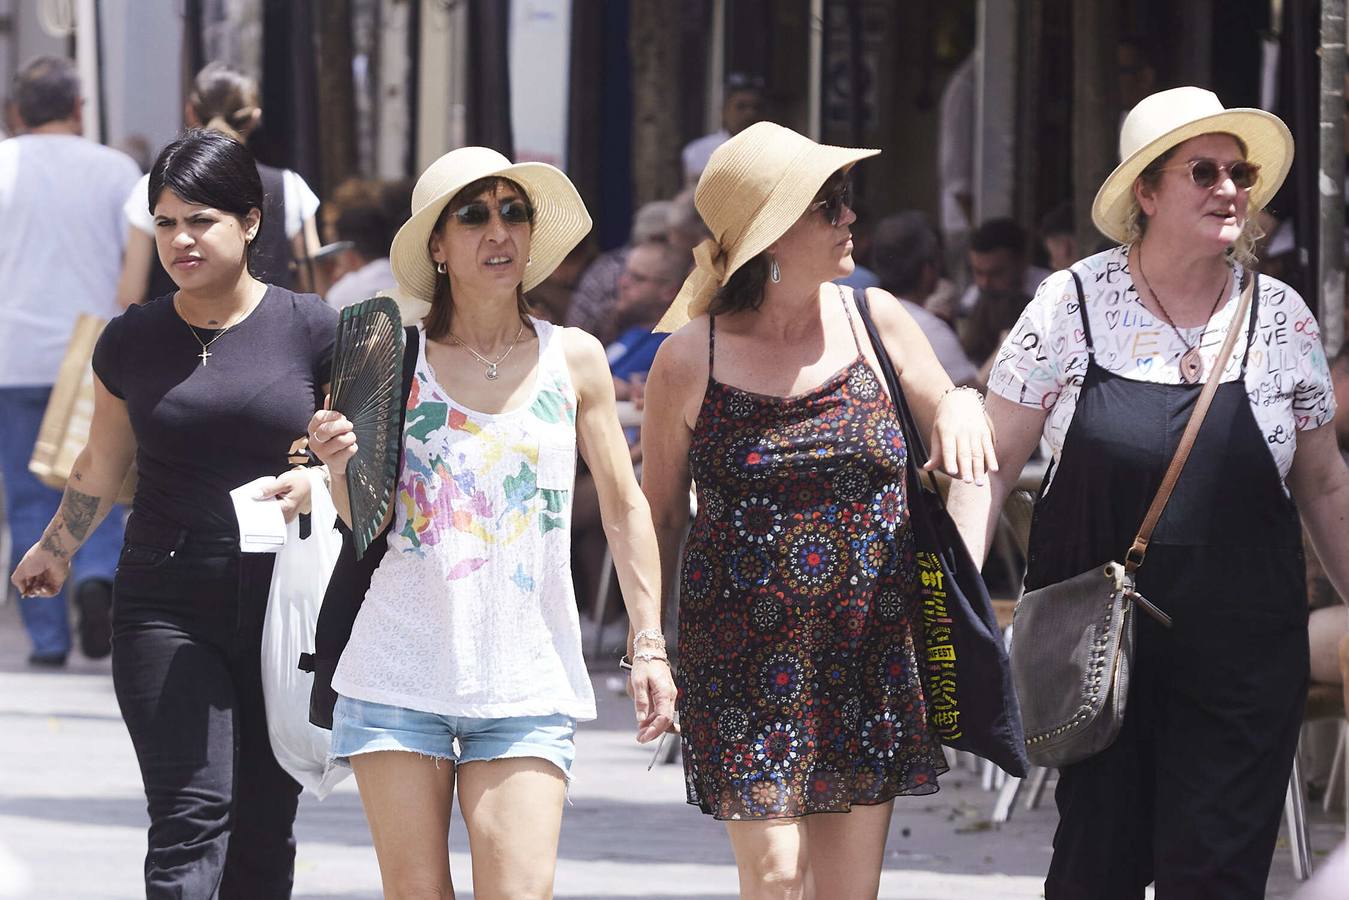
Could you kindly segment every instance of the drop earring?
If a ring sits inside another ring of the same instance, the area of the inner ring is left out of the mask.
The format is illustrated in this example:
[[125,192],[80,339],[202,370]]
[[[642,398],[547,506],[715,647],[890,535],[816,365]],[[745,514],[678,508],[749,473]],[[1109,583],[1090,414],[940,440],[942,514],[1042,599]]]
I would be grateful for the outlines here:
[[774,283],[779,283],[781,280],[781,274],[779,264],[775,257],[770,256],[770,265],[769,278]]
[[437,273],[442,274],[447,274],[447,267],[444,261],[436,264],[436,269]]

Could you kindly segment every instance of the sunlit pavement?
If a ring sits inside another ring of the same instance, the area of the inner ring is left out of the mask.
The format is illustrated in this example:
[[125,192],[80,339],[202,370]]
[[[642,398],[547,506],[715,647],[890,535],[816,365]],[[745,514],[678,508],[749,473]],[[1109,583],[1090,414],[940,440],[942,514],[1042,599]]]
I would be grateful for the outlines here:
[[[17,611],[11,603],[0,608],[0,772],[0,898],[86,900],[139,897],[146,817],[135,759],[115,703],[106,660],[94,663],[72,655],[70,667],[59,673],[29,670]],[[632,741],[630,705],[607,686],[608,661],[593,665],[602,715],[580,729],[574,782],[564,820],[556,884],[558,898],[729,900],[736,896],[736,873],[722,826],[683,803],[682,775],[678,764],[646,769],[652,753]],[[897,801],[880,897],[896,900],[982,900],[1041,896],[1056,816],[1050,799],[1036,811],[1018,808],[1011,823],[995,829],[988,820],[995,796],[980,788],[978,774],[962,767],[944,778],[940,794]],[[353,781],[347,780],[323,803],[306,796],[300,807],[295,898],[379,898],[379,876]],[[466,834],[457,819],[450,838],[459,898],[472,897]],[[1268,897],[1291,897],[1295,889],[1289,855],[1282,841],[1275,856]],[[1314,805],[1313,845],[1319,860],[1333,847],[1341,831]]]

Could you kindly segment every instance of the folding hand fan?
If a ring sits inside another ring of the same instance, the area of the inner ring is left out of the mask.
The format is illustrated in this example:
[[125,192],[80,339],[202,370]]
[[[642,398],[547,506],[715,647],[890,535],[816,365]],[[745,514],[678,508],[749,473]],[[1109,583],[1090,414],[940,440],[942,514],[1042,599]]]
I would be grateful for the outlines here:
[[332,367],[331,407],[353,423],[358,451],[346,466],[354,546],[358,559],[376,536],[391,504],[398,473],[400,446],[399,426],[405,337],[397,304],[388,297],[377,297],[343,308],[339,322]]

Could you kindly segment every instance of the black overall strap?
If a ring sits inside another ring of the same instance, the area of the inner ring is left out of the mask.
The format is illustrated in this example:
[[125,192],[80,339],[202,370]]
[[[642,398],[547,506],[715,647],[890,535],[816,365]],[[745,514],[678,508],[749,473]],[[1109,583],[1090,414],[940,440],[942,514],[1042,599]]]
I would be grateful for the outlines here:
[[1079,275],[1074,269],[1070,268],[1069,271],[1075,284],[1079,307],[1079,311],[1088,355],[1094,359],[1094,347],[1091,329],[1086,307],[1083,284]]
[[[1253,276],[1254,282],[1247,331],[1247,341],[1240,369],[1240,376],[1243,381],[1246,374],[1250,351],[1254,341],[1259,310],[1260,294],[1260,277],[1258,273]],[[1239,323],[1234,320],[1230,327],[1239,327]]]

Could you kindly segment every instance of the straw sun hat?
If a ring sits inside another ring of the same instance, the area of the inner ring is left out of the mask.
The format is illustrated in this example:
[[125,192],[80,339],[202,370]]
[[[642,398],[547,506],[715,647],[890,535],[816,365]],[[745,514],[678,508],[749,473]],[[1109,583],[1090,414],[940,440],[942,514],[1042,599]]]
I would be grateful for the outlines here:
[[1225,108],[1213,92],[1195,87],[1179,87],[1150,95],[1135,106],[1124,121],[1119,140],[1121,162],[1101,186],[1092,207],[1093,222],[1102,233],[1121,244],[1127,240],[1127,224],[1133,197],[1133,184],[1144,169],[1166,151],[1191,138],[1210,133],[1228,133],[1236,136],[1246,147],[1246,159],[1261,166],[1258,180],[1250,192],[1249,204],[1252,210],[1262,209],[1278,190],[1287,174],[1294,155],[1293,139],[1286,125],[1279,118],[1263,110],[1251,108]]
[[873,149],[847,148],[819,144],[785,127],[767,121],[750,126],[714,150],[695,190],[695,206],[714,237],[694,248],[695,267],[655,330],[672,332],[707,309],[714,292],[728,281],[732,274],[782,236],[805,212],[821,187],[833,173],[881,151]]
[[390,250],[390,262],[402,299],[432,300],[437,273],[428,248],[428,239],[447,203],[467,185],[487,177],[502,177],[517,183],[523,189],[534,212],[529,261],[525,267],[522,287],[526,293],[544,280],[589,231],[593,223],[579,195],[565,174],[555,167],[534,161],[514,164],[497,151],[483,147],[464,147],[447,153],[431,164],[418,180],[412,194],[411,217],[396,234]]

